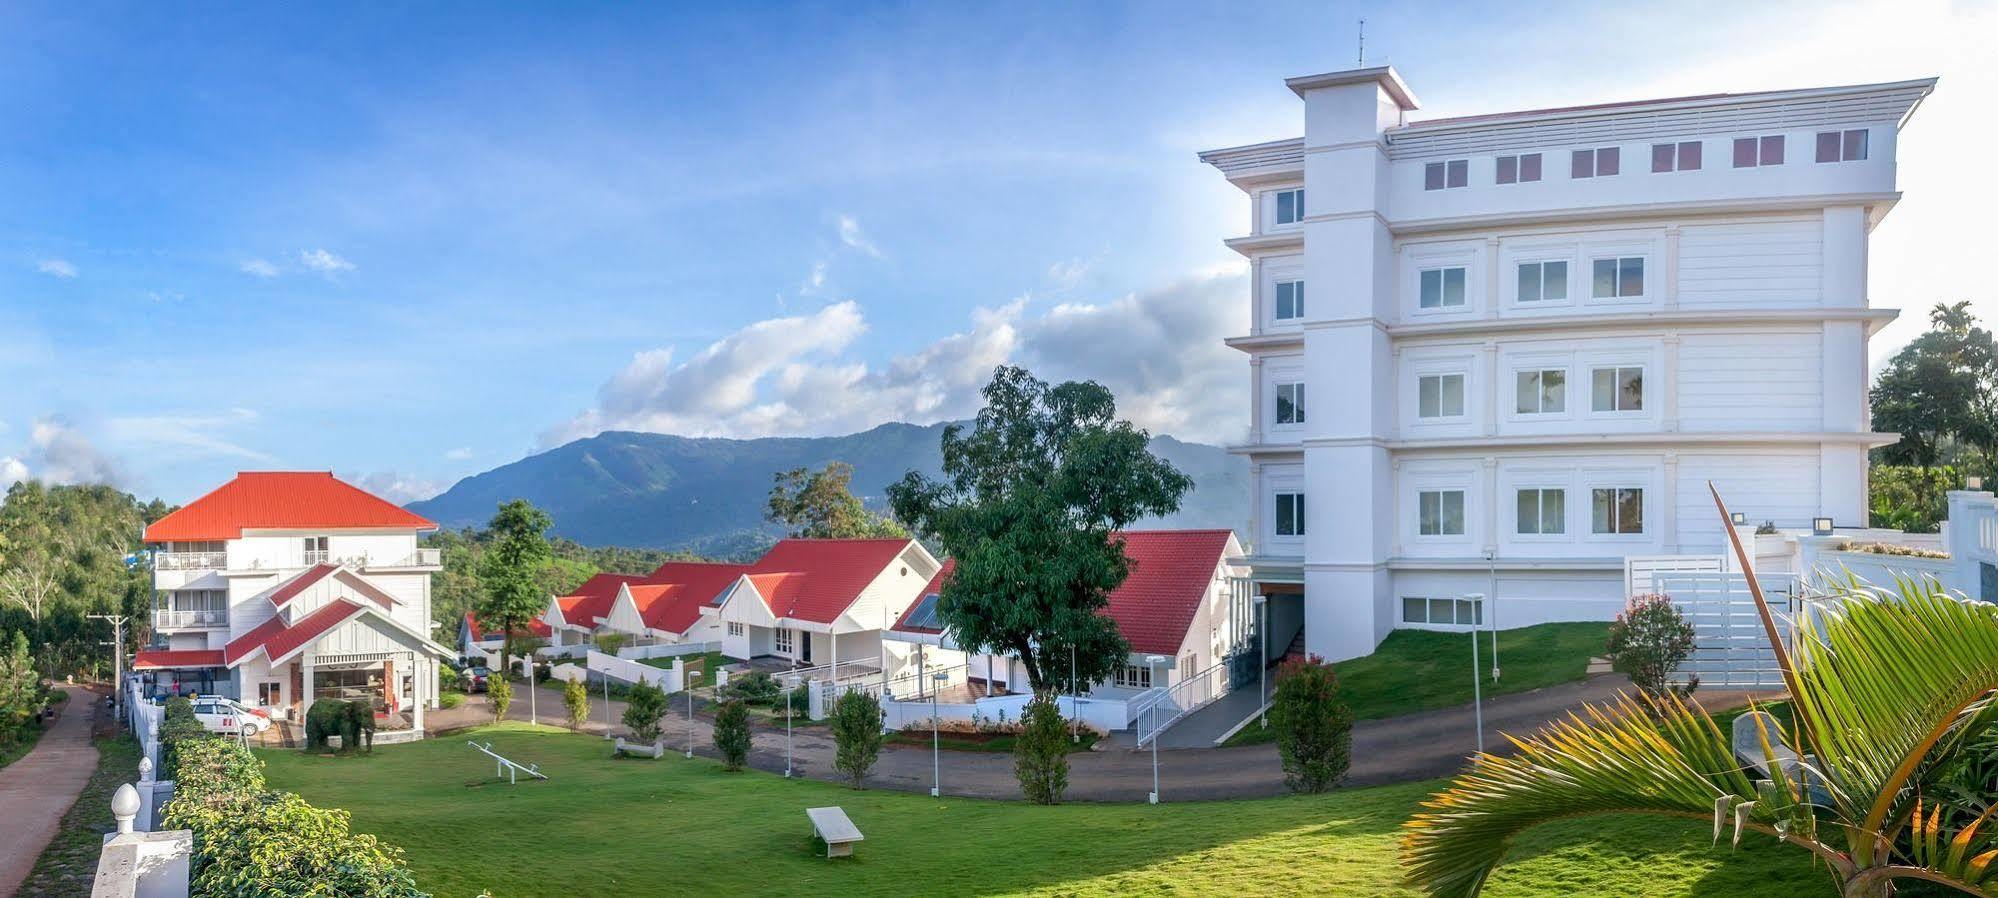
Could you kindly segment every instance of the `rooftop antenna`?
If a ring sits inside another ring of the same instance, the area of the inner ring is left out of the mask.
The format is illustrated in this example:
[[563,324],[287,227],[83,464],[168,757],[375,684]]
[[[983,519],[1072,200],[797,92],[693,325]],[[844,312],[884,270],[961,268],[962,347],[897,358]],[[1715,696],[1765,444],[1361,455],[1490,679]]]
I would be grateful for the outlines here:
[[1358,35],[1358,55],[1356,67],[1364,68],[1364,33],[1365,19],[1361,17],[1358,21],[1359,28]]

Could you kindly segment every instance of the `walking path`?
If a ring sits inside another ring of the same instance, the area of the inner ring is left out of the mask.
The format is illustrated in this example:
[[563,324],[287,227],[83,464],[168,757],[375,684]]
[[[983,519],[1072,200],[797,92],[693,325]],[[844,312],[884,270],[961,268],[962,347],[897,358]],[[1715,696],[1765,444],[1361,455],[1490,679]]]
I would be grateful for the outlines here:
[[[1444,777],[1459,771],[1476,748],[1472,708],[1465,706],[1355,724],[1349,785],[1368,786]],[[1287,792],[1275,746],[1268,744],[1233,748],[1171,749],[1158,751],[1158,775],[1163,800],[1214,799],[1279,795]],[[1608,702],[1631,684],[1618,674],[1488,699],[1483,707],[1486,750],[1497,753],[1509,750],[1502,733],[1524,736],[1586,704]],[[1116,748],[1072,754],[1067,798],[1088,801],[1144,801],[1153,786],[1153,753]],[[946,795],[1017,800],[1019,788],[1009,753],[943,752],[942,789]],[[926,793],[932,783],[932,753],[925,747],[886,744],[866,782],[870,786]],[[822,725],[796,728],[791,753],[797,774],[836,782],[842,778],[831,766],[835,746],[829,730]],[[786,769],[786,737],[782,726],[754,731],[750,767],[780,773]],[[491,708],[480,694],[458,709],[428,713],[432,731],[490,723]],[[673,703],[662,724],[668,749],[685,750],[690,729],[683,698]],[[1751,694],[1734,689],[1699,692],[1699,701],[1713,713],[1745,704]],[[542,724],[554,726],[561,720],[561,692],[545,685],[538,690]],[[713,757],[711,721],[699,710],[691,723],[695,753]],[[599,696],[591,701],[591,720],[582,731],[601,735],[605,730],[605,701]],[[517,688],[508,719],[528,720],[525,690]],[[610,718],[622,717],[623,703],[612,701]]]
[[90,739],[91,721],[99,706],[99,696],[78,686],[61,686],[69,697],[59,707],[58,718],[30,753],[0,770],[0,895],[13,895],[34,867],[36,860],[55,834],[62,818],[97,768],[97,751]]

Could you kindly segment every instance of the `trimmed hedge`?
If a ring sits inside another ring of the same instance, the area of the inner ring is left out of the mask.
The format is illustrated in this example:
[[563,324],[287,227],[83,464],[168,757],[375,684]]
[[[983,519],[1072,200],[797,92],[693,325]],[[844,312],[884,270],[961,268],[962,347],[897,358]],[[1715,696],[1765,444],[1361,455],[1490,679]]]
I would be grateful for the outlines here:
[[210,738],[183,744],[174,798],[164,807],[164,828],[193,830],[194,842],[190,883],[190,898],[288,898],[303,895],[350,896],[354,898],[426,898],[405,864],[401,850],[369,835],[351,833],[347,811],[315,808],[293,793],[266,790],[262,762],[237,742]]
[[375,725],[372,702],[366,701],[315,700],[307,712],[305,722],[306,750],[325,750],[328,739],[333,736],[341,736],[342,751],[371,751]]

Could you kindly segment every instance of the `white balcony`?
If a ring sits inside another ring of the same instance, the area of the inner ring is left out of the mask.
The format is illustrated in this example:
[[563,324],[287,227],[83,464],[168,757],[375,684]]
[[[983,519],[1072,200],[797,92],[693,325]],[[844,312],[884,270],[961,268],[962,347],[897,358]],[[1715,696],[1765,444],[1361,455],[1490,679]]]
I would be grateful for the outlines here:
[[369,569],[408,569],[441,568],[441,548],[417,548],[414,553],[401,559],[387,560],[368,557],[360,560],[360,566]]
[[154,610],[153,615],[153,625],[155,630],[202,628],[220,628],[227,625],[227,613],[222,610]]
[[329,562],[332,554],[327,550],[306,550],[303,554],[303,566],[314,566]]
[[155,570],[193,571],[198,570],[222,570],[227,568],[226,552],[156,552],[153,558]]

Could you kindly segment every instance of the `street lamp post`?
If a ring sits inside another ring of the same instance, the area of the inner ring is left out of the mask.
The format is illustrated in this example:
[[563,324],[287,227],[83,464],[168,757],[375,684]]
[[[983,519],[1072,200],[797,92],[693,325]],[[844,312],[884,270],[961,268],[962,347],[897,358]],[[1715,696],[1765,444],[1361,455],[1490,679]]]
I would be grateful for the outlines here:
[[694,701],[693,689],[695,681],[701,677],[702,671],[686,671],[684,687],[688,697],[688,745],[685,757],[690,760],[694,755],[694,723],[693,719]]
[[[1479,657],[1478,632],[1474,625],[1470,630],[1473,667],[1474,706],[1474,725],[1476,732],[1476,742],[1477,750],[1480,754],[1484,752],[1481,699],[1481,682],[1483,674]],[[1478,594],[1472,594],[1468,598],[1480,603],[1484,597]]]
[[787,754],[787,764],[784,776],[788,778],[793,777],[793,752],[792,729],[793,700],[795,691],[799,684],[799,678],[794,675],[785,678],[785,683]]
[[1077,647],[1071,643],[1071,689],[1070,693],[1071,703],[1072,735],[1072,742],[1079,743],[1079,693],[1077,681]]
[[530,726],[538,726],[538,713],[536,700],[537,688],[535,666],[531,655],[523,659],[523,664],[526,670],[526,679],[530,700]]
[[[1153,727],[1151,733],[1153,788],[1149,796],[1149,803],[1156,804],[1160,801],[1157,725],[1157,711],[1160,701],[1154,700],[1151,705]],[[1166,660],[1163,655],[1150,655],[1145,658],[1152,678],[1158,677],[1158,666]]]
[[932,708],[933,749],[933,786],[930,794],[934,797],[940,797],[940,745],[938,703],[938,693],[948,678],[948,672],[939,671],[931,675],[933,681],[931,690]]
[[1269,695],[1267,689],[1267,669],[1269,650],[1267,596],[1259,594],[1252,597],[1252,601],[1258,613],[1260,622],[1258,626],[1261,661],[1258,672],[1259,676],[1260,726],[1268,728],[1267,711],[1269,703]]
[[609,678],[606,674],[602,677],[606,716],[606,727],[604,735],[605,740],[613,739],[612,731],[613,727],[609,690]]

